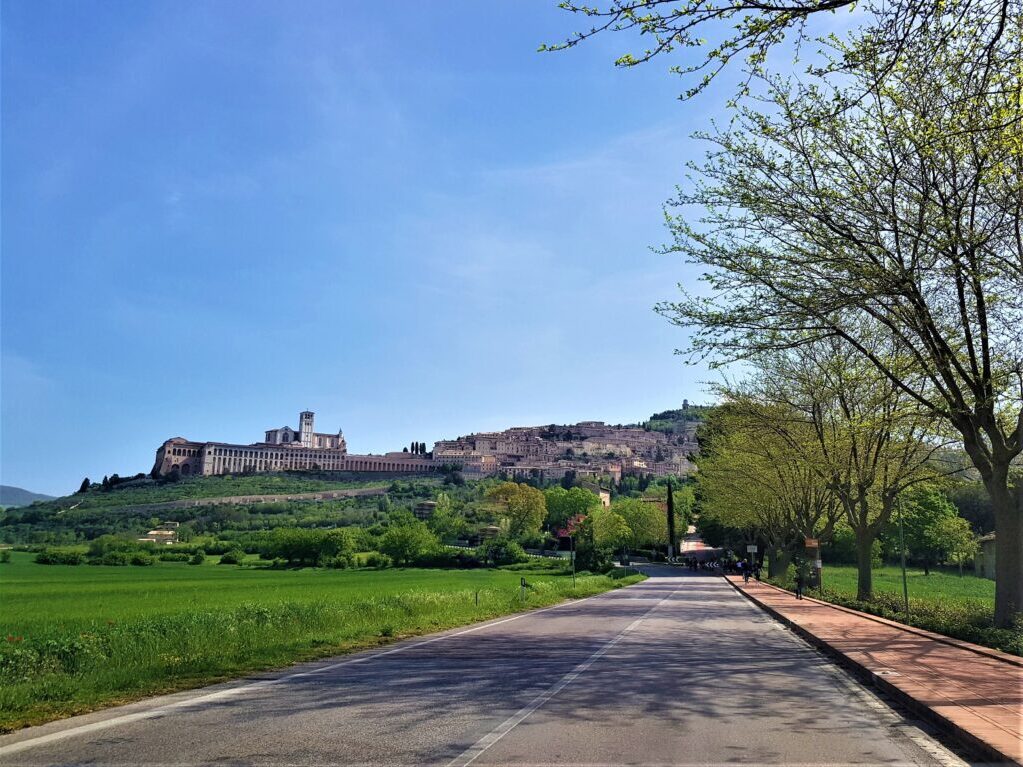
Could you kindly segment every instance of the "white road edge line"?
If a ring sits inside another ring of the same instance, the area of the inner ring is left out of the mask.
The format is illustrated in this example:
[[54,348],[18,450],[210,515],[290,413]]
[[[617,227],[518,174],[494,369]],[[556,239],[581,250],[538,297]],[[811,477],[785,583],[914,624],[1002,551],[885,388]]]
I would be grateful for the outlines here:
[[0,756],[4,756],[57,741],[142,720],[160,717],[176,710],[215,702],[280,684],[296,679],[320,674],[346,666],[369,662],[386,656],[403,652],[448,639],[479,631],[540,613],[572,606],[592,599],[625,593],[624,590],[613,590],[539,609],[526,612],[411,644],[350,659],[314,669],[223,690],[179,701],[148,710],[120,716],[58,731],[37,737],[16,742],[0,747]]
[[599,648],[591,655],[526,705],[448,763],[446,767],[467,767],[486,751],[500,740],[531,714],[547,702],[585,671],[597,660],[611,649],[628,634],[641,624],[651,613],[680,590],[681,585],[647,610],[643,615],[634,621],[617,635]]

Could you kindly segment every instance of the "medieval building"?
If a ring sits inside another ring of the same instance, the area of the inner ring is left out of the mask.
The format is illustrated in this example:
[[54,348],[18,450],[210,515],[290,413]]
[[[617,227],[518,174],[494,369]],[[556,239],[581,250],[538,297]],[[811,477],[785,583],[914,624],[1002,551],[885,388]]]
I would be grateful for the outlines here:
[[165,476],[175,472],[182,476],[295,471],[422,473],[432,471],[435,466],[430,458],[399,452],[382,455],[349,455],[342,431],[334,435],[314,432],[314,412],[304,411],[299,416],[299,430],[286,426],[265,431],[265,441],[246,445],[212,442],[195,442],[179,437],[167,440],[157,450],[153,472],[154,476]]

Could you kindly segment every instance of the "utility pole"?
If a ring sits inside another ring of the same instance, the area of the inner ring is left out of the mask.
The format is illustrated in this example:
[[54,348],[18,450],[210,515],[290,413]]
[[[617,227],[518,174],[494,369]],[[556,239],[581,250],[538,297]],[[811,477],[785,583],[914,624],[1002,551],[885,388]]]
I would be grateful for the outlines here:
[[676,537],[674,507],[672,484],[669,478],[667,485],[667,513],[668,545],[668,556],[669,560],[675,556],[675,545]]
[[910,618],[908,595],[908,587],[906,565],[906,550],[904,536],[904,524],[901,500],[897,496],[895,500],[899,515],[900,537],[901,561],[904,601],[905,620],[908,625]]
[[576,585],[576,569],[575,546],[575,539],[573,534],[570,538],[570,554],[572,569],[573,589]]

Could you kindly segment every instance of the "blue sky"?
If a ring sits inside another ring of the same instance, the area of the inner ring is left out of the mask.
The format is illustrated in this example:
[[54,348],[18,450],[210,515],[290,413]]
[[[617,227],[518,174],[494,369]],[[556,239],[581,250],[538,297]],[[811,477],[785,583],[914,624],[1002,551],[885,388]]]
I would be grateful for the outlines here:
[[696,277],[676,259],[649,250],[666,239],[660,206],[684,177],[684,162],[703,152],[688,136],[722,108],[714,93],[684,105],[675,98],[684,86],[661,62],[623,72],[612,61],[629,47],[624,37],[599,39],[566,54],[538,54],[537,44],[562,38],[580,23],[546,0],[430,3],[56,2],[5,2],[2,23],[2,482],[53,494],[73,491],[83,476],[149,471],[157,445],[168,437],[247,442],[312,408],[320,431],[344,429],[351,452],[379,452],[480,430],[586,419],[623,423],[702,396],[700,382],[709,376],[672,355],[685,338],[651,310]]

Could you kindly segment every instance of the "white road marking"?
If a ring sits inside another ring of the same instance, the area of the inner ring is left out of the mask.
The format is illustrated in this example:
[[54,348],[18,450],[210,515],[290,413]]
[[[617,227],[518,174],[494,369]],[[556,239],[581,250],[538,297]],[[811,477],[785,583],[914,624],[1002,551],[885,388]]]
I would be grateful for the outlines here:
[[365,663],[387,656],[422,647],[433,643],[479,631],[544,612],[573,606],[592,599],[626,593],[622,590],[601,593],[585,598],[562,603],[549,607],[523,613],[411,644],[357,657],[309,670],[201,695],[150,709],[61,730],[37,737],[15,742],[0,748],[0,757],[69,738],[148,719],[157,718],[180,709],[201,706],[281,684],[297,679],[321,674],[346,666]]
[[680,586],[664,597],[628,626],[555,683],[522,708],[448,763],[447,767],[467,767],[481,755],[500,740],[531,714],[547,702],[585,671],[597,660],[605,654],[627,635],[637,627],[656,609],[680,590]]

